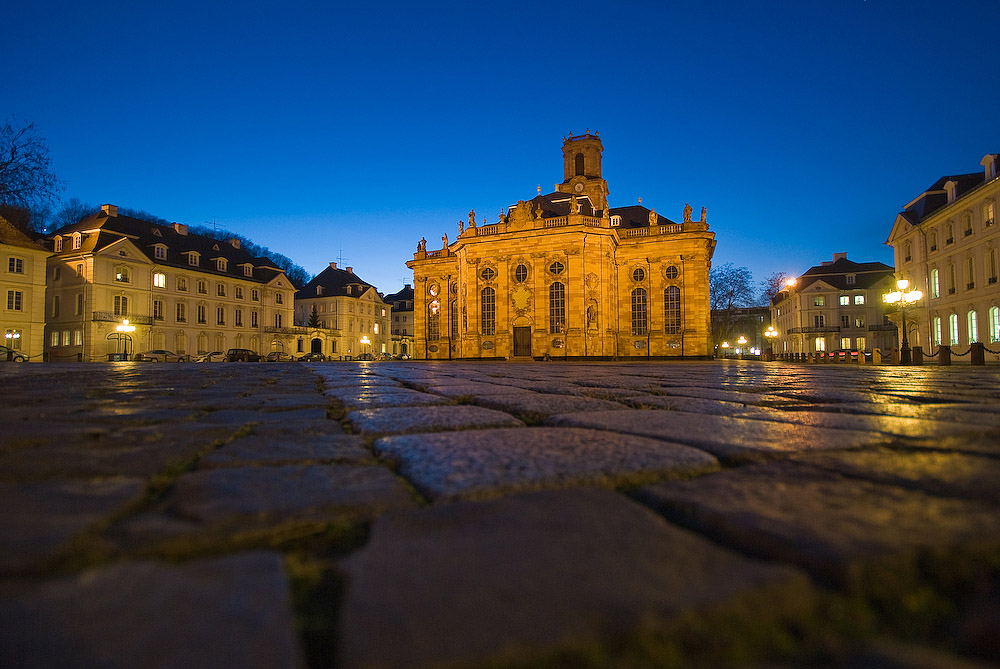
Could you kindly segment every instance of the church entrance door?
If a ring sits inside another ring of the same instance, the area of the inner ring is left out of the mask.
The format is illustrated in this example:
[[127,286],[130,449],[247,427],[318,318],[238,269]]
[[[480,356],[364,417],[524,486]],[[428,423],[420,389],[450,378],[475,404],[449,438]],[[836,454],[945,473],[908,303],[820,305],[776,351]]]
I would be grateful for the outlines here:
[[311,341],[311,353],[322,353],[323,341],[319,338],[313,338]]
[[515,326],[513,329],[513,357],[524,357],[531,356],[531,330],[530,326]]

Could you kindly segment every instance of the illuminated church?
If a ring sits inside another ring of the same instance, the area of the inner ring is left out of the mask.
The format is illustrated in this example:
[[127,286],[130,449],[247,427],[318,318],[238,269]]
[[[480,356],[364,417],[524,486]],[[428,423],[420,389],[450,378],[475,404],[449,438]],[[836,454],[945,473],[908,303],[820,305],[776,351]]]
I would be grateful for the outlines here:
[[592,359],[709,357],[712,353],[709,299],[709,274],[715,241],[702,208],[700,219],[693,219],[691,207],[685,204],[682,221],[677,223],[641,205],[609,208],[607,182],[602,175],[602,142],[597,134],[569,135],[563,142],[564,179],[553,192],[517,202],[494,223],[477,222],[473,211],[459,226],[459,236],[450,244],[446,234],[439,249],[429,250],[423,238],[408,266],[414,273],[414,359]]

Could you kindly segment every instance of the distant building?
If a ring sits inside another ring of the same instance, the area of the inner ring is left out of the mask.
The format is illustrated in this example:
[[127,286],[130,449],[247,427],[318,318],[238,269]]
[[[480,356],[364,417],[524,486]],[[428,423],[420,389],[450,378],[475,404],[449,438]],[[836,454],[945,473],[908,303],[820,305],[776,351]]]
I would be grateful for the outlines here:
[[895,289],[894,268],[879,262],[858,263],[848,260],[846,253],[836,253],[831,261],[824,261],[788,283],[771,301],[771,322],[779,334],[772,346],[774,354],[806,354],[835,351],[870,351],[880,348],[886,355],[897,346],[896,326],[889,321],[882,295]]
[[[308,352],[321,353],[329,357],[349,359],[366,354],[380,356],[388,352],[391,336],[389,332],[391,309],[374,287],[357,276],[351,266],[341,270],[332,261],[329,266],[298,291],[295,297],[295,327],[283,330],[282,334],[292,341],[291,351],[296,355]],[[316,311],[315,326],[309,326],[314,307]]]
[[983,168],[981,172],[942,177],[907,205],[897,216],[887,241],[893,247],[898,275],[911,281],[911,287],[923,291],[923,300],[907,312],[910,346],[923,346],[926,352],[941,344],[958,347],[960,352],[974,342],[1000,342],[1000,295],[998,249],[1000,245],[1000,227],[997,223],[997,203],[1000,198],[1000,154],[987,154],[980,162]]
[[391,325],[392,345],[392,356],[412,356],[414,328],[414,292],[411,284],[405,284],[403,289],[396,293],[385,296],[384,301],[391,305],[392,321]]
[[[770,311],[768,306],[739,307],[712,310],[712,324],[713,338],[716,346],[721,346],[722,342],[726,342],[730,345],[728,353],[733,355],[738,345],[739,336],[744,336],[747,341],[743,348],[754,348],[764,350],[765,344],[763,334],[770,322]],[[716,350],[716,355],[723,355],[722,351]]]
[[267,259],[250,255],[235,239],[228,242],[189,233],[185,224],[161,225],[118,214],[116,205],[104,205],[101,211],[56,231],[49,239],[54,253],[48,258],[45,350],[51,361],[104,360],[120,346],[115,329],[127,318],[134,327],[132,352],[163,349],[186,355],[243,347],[264,354],[283,345],[269,331],[291,324],[294,288],[284,272]]
[[46,263],[49,252],[0,216],[0,297],[3,301],[0,328],[4,334],[1,344],[26,356],[31,362],[42,362],[45,321]]
[[474,211],[459,226],[457,239],[450,243],[446,234],[431,251],[423,238],[408,266],[414,271],[414,357],[422,359],[540,358],[551,357],[589,358],[706,357],[712,355],[708,278],[715,242],[703,209],[700,218],[692,218],[692,208],[685,205],[682,222],[676,222],[640,204],[611,209],[607,182],[602,176],[602,144],[598,135],[588,133],[563,139],[564,179],[553,192],[515,203],[493,223],[475,219]]

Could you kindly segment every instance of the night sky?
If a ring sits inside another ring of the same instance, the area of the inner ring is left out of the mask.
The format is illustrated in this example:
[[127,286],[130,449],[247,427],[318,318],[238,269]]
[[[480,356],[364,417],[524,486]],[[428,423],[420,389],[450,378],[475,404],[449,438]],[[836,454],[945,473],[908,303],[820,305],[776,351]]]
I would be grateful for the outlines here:
[[869,0],[597,3],[259,3],[55,3],[7,2],[0,11],[0,114],[19,122],[34,122],[49,144],[54,170],[66,183],[64,197],[145,210],[170,221],[223,226],[286,255],[313,274],[338,258],[387,294],[412,277],[405,266],[421,236],[435,249],[442,234],[455,238],[458,220],[474,207],[480,220],[496,221],[500,209],[562,181],[561,139],[569,132],[600,131],[612,206],[642,203],[677,221],[688,201],[697,213],[705,206],[718,243],[714,262],[748,266],[758,281],[779,270],[796,275],[844,250],[852,260],[893,262],[884,243],[898,210],[941,176],[979,171],[982,155],[1000,151],[1000,60],[996,56],[1000,6],[993,0],[943,2]]

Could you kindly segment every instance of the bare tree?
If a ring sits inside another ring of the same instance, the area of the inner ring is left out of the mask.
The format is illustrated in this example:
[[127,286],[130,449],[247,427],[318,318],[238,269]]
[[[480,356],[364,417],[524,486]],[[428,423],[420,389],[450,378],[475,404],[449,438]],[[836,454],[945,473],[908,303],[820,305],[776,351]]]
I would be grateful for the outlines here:
[[756,292],[751,272],[747,267],[736,267],[730,262],[711,269],[709,280],[710,286],[710,306],[712,310],[729,309],[752,306],[756,299]]
[[98,207],[83,202],[77,198],[72,198],[65,202],[62,207],[52,215],[49,224],[50,229],[57,230],[68,225],[75,224],[88,215],[98,211]]
[[49,152],[46,142],[37,132],[33,122],[18,128],[8,120],[0,128],[0,204],[32,210],[53,202],[63,187],[62,183],[51,170]]
[[789,277],[786,273],[780,271],[771,274],[765,280],[761,282],[761,298],[762,306],[769,306],[772,300],[784,287]]

